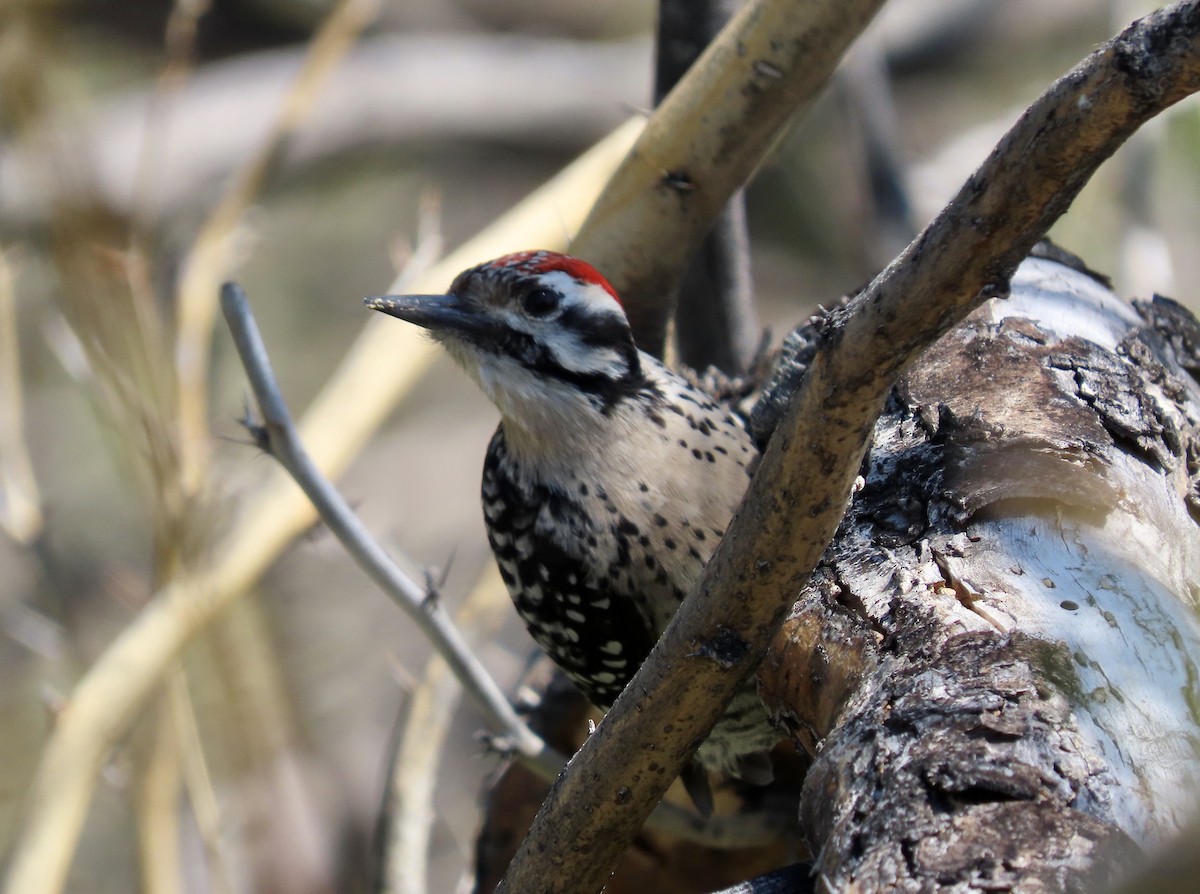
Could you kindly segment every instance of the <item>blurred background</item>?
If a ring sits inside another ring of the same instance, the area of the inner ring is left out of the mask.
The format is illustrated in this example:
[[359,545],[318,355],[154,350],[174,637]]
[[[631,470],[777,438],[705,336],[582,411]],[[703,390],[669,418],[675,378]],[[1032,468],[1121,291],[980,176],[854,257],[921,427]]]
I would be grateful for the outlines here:
[[[367,322],[360,298],[384,290],[411,257],[461,243],[650,101],[655,3],[643,0],[598,4],[574,0],[386,0],[371,10],[359,2],[318,40],[330,70],[314,75],[287,135],[273,139],[293,83],[334,5],[323,0],[9,1],[0,12],[0,568],[0,855],[12,850],[42,745],[74,684],[160,586],[205,563],[208,550],[246,509],[246,494],[272,468],[237,424],[247,392],[227,335],[192,293],[233,274],[248,291],[287,398],[296,412],[307,406]],[[69,891],[362,891],[396,723],[429,653],[393,604],[373,589],[319,526],[290,546],[248,597],[239,601],[187,651],[184,670],[107,761],[71,870]],[[747,192],[757,305],[777,337],[812,311],[865,283],[953,193],[1027,103],[1100,42],[1157,4],[1092,0],[894,0],[852,53],[816,108],[782,140]],[[458,606],[489,561],[477,497],[479,470],[496,413],[444,357],[419,380],[341,483],[374,532],[441,577],[445,602]],[[1200,112],[1192,102],[1145,128],[1094,180],[1053,235],[1132,297],[1165,292],[1191,305],[1200,277]],[[430,891],[452,891],[468,877],[483,778],[495,765],[467,708],[454,715],[434,796]],[[157,831],[149,818],[163,779],[182,780],[186,807],[176,815],[182,888],[138,856]],[[479,655],[506,687],[518,680],[532,645],[508,613],[483,635]],[[197,409],[179,397],[192,375],[208,393]],[[216,233],[223,241],[219,263],[207,255]]]

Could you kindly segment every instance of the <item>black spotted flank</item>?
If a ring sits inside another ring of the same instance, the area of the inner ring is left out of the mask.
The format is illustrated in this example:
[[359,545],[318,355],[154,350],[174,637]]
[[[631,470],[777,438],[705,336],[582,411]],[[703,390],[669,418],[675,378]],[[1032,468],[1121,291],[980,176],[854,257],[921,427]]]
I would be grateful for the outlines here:
[[[511,467],[502,430],[498,430],[489,446],[484,465],[483,490],[493,495],[488,520],[488,537],[514,605],[533,638],[596,705],[607,708],[614,701],[650,651],[656,638],[650,621],[640,613],[633,601],[613,593],[608,576],[590,581],[586,561],[551,538],[550,527],[583,532],[593,523],[571,493],[539,485],[523,488],[509,473]],[[618,565],[629,565],[627,536],[637,534],[636,525],[622,519]],[[571,542],[595,546],[595,536],[590,534]]]

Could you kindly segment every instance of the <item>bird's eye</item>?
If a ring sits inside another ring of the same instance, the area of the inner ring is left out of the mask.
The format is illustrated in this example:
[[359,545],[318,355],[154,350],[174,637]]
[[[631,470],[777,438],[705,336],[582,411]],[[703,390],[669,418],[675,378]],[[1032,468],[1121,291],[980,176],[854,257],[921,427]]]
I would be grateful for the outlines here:
[[521,306],[525,313],[533,317],[543,317],[549,315],[558,308],[562,296],[555,290],[543,287],[534,289],[524,294],[521,299]]

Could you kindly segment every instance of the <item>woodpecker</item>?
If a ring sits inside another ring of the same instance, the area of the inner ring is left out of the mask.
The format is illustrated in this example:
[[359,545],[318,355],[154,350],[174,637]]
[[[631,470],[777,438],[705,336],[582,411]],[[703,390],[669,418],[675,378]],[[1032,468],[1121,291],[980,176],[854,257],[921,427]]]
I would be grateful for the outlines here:
[[[597,707],[608,708],[644,660],[708,561],[746,490],[755,449],[742,421],[684,378],[636,347],[622,304],[610,283],[587,262],[547,250],[509,254],[458,274],[447,294],[366,298],[368,306],[427,329],[497,407],[502,418],[485,455],[481,496],[489,541],[514,605],[535,640]],[[696,753],[704,768],[759,783],[771,781],[766,752],[778,738],[750,680]]]

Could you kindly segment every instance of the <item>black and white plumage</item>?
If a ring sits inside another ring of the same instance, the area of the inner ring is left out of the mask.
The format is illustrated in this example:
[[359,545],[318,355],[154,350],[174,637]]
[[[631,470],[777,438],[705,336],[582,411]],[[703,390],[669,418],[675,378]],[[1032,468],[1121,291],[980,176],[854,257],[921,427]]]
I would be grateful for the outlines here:
[[[539,250],[506,256],[462,272],[445,295],[368,298],[369,306],[428,329],[496,405],[502,417],[485,459],[481,494],[490,543],[515,606],[536,641],[597,706],[609,707],[631,678],[702,571],[744,493],[754,449],[742,422],[696,387],[635,346],[625,313],[611,285],[585,261]],[[697,755],[707,768],[764,782],[764,753],[778,738],[751,683],[735,699]]]

